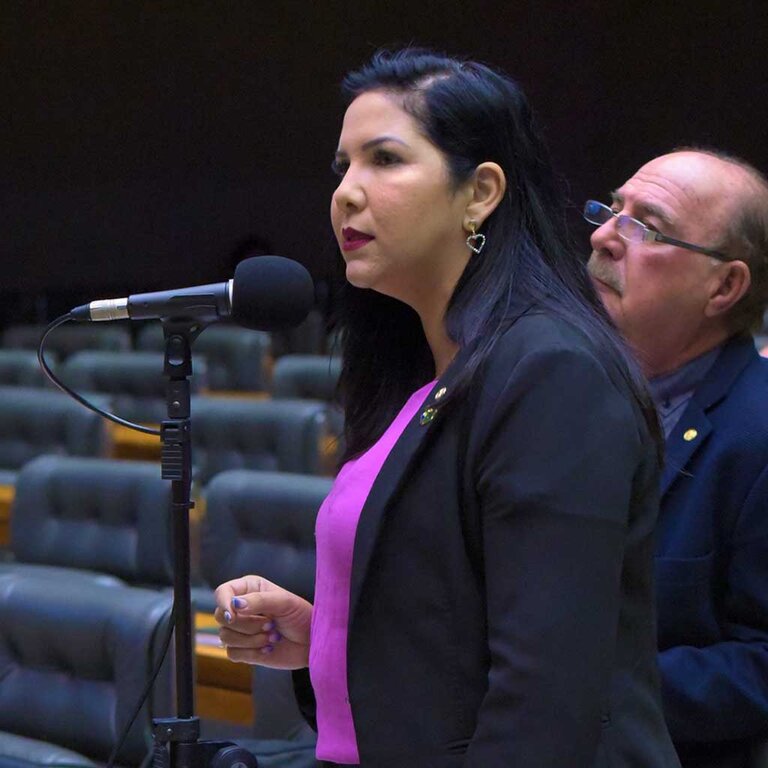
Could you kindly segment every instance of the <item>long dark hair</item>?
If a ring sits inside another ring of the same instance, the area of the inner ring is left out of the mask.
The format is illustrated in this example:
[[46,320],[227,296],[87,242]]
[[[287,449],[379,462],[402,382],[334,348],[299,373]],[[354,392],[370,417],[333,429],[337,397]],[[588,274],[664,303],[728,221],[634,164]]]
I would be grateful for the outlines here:
[[[346,76],[341,88],[347,105],[363,93],[376,90],[392,93],[446,158],[452,182],[458,187],[484,161],[496,161],[504,171],[508,185],[503,199],[481,227],[487,241],[481,256],[470,259],[447,306],[445,322],[448,335],[460,347],[474,347],[451,392],[454,401],[464,395],[473,375],[488,356],[508,317],[514,298],[532,300],[560,314],[604,348],[615,361],[644,412],[652,433],[658,437],[658,423],[640,374],[632,363],[592,286],[582,261],[574,252],[567,234],[565,211],[547,153],[524,95],[514,81],[485,65],[413,49],[376,53],[368,64]],[[340,332],[343,362],[339,388],[346,415],[344,461],[366,450],[382,434],[410,393],[434,377],[434,363],[417,312],[396,299],[345,284],[335,325]]]

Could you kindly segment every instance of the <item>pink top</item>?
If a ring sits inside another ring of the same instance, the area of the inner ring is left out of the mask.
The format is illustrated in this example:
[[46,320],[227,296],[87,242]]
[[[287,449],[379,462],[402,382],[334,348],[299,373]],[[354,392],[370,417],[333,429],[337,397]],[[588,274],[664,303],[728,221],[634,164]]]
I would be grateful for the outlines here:
[[359,764],[359,757],[347,686],[347,638],[351,576],[355,535],[360,514],[381,467],[407,425],[416,414],[435,382],[430,382],[412,395],[379,440],[362,455],[349,461],[341,468],[329,494],[320,507],[316,524],[316,540],[317,560],[315,597],[311,629],[309,667],[317,708],[318,739],[316,753],[318,759],[344,764]]

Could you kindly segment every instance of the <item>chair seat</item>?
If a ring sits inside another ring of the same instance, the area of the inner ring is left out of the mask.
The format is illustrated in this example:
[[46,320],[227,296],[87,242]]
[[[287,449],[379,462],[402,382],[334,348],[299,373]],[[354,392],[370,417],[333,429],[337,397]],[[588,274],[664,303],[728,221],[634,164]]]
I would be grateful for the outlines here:
[[124,581],[109,574],[81,569],[25,563],[18,563],[14,561],[0,562],[0,576],[7,573],[16,573],[20,575],[56,580],[71,580],[75,581],[82,580],[98,585],[112,587],[127,586]]
[[40,765],[49,768],[96,768],[97,764],[81,754],[47,742],[28,738],[5,732],[0,731],[0,768],[35,768]]

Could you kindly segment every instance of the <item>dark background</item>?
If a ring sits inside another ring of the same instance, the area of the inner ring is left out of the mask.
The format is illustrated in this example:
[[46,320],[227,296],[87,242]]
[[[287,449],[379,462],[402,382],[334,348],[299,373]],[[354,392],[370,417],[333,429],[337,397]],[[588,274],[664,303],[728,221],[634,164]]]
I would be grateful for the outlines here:
[[[413,43],[464,54],[503,67],[522,84],[544,124],[554,158],[576,206],[587,196],[603,197],[647,159],[679,144],[708,144],[739,154],[768,172],[768,4],[757,2],[541,2],[322,2],[156,2],[105,0],[1,2],[0,91],[4,116],[0,126],[0,323],[47,320],[75,303],[101,297],[212,281],[232,276],[232,250],[246,237],[266,238],[272,252],[301,260],[318,279],[327,276],[337,255],[326,218],[334,178],[328,169],[342,118],[337,86],[345,71],[362,63],[377,47]],[[587,230],[577,225],[576,234],[586,242]]]

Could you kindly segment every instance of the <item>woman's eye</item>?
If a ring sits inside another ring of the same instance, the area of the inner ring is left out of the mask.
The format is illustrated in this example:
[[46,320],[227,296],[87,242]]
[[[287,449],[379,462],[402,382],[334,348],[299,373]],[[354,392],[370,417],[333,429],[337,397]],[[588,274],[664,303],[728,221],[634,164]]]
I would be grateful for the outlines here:
[[387,166],[399,163],[400,162],[400,158],[391,152],[383,149],[377,149],[374,154],[373,159],[375,165],[382,166]]
[[345,160],[335,158],[331,163],[331,168],[333,173],[339,177],[343,177],[348,169],[349,163]]

